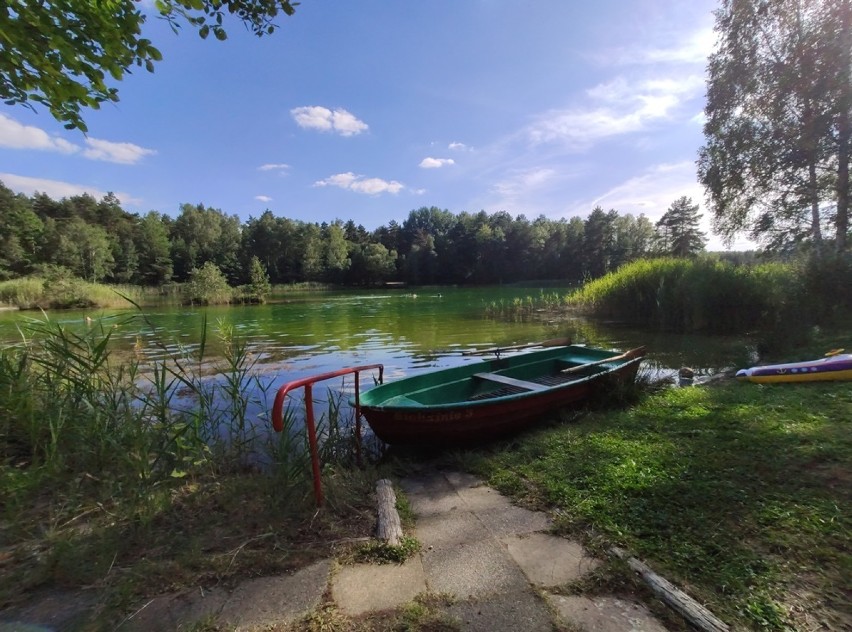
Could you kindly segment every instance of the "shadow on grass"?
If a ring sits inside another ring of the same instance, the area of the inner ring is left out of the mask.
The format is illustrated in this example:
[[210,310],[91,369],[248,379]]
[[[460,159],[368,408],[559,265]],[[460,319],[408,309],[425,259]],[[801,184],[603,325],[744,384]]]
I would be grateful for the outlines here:
[[[133,513],[126,501],[117,509],[106,502],[79,509],[76,517],[54,526],[53,531],[18,540],[3,568],[4,578],[0,604],[12,611],[59,591],[64,595],[87,594],[87,630],[111,629],[144,600],[158,594],[199,586],[206,591],[216,586],[231,588],[241,579],[288,572],[334,554],[347,541],[371,535],[374,507],[368,495],[376,476],[374,471],[337,469],[325,472],[326,505],[318,511],[309,485],[275,490],[275,481],[268,474],[252,473],[190,481],[159,493],[153,492]],[[47,515],[30,515],[32,525],[45,525]]]

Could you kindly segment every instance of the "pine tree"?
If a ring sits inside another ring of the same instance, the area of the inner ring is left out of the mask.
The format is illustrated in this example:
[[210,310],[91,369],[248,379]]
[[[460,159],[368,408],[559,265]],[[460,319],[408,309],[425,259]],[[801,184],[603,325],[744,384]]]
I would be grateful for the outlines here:
[[699,212],[699,206],[693,203],[691,198],[684,196],[675,201],[657,223],[656,228],[661,252],[679,257],[692,257],[703,251],[706,243],[705,234],[698,228],[702,216]]

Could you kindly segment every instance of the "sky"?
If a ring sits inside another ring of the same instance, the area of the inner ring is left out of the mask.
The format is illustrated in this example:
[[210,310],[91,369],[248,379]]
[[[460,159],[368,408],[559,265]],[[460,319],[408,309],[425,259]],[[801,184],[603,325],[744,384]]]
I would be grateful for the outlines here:
[[30,196],[37,190],[57,199],[86,192],[98,198],[112,191],[129,212],[159,211],[176,217],[182,203],[200,203],[246,219],[270,210],[277,216],[320,222],[350,219],[370,230],[406,218],[413,209],[434,206],[454,212],[504,211],[530,219],[584,217],[597,206],[658,220],[677,197],[687,196],[700,205],[711,249],[723,249],[722,240],[711,234],[703,189],[697,182],[695,161],[701,144],[707,55],[713,50],[713,0],[524,0],[436,0],[421,2],[303,0],[293,17],[281,16],[275,34],[258,39],[237,22],[226,23],[227,41],[203,40],[187,25],[176,36],[162,20],[149,18],[144,33],[164,55],[153,74],[139,69],[118,83],[120,102],[84,112],[89,134],[66,130],[43,108],[0,105],[0,182]]

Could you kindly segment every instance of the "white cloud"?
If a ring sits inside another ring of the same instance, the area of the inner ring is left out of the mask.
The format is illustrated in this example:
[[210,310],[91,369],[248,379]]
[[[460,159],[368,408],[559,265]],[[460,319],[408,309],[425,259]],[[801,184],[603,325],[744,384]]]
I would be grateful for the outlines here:
[[0,113],[0,146],[16,149],[31,149],[57,152],[67,154],[74,154],[82,151],[81,155],[89,159],[124,164],[134,164],[147,155],[156,154],[154,150],[144,148],[131,143],[119,143],[88,137],[85,141],[88,147],[85,149],[58,136],[50,134],[39,128],[22,124]]
[[375,195],[385,192],[395,194],[404,188],[402,184],[396,181],[389,182],[379,178],[366,178],[368,179],[359,180],[353,183],[349,188],[357,192]]
[[[708,24],[704,27],[692,33],[680,36],[670,47],[623,48],[610,49],[602,53],[595,53],[591,56],[602,64],[624,66],[637,65],[668,64],[705,65],[708,57],[713,50],[716,37],[709,19]],[[661,39],[670,35],[661,35]]]
[[388,181],[378,178],[365,178],[361,175],[357,175],[351,172],[347,172],[333,175],[326,179],[315,182],[314,186],[320,187],[329,186],[335,186],[340,188],[371,195],[377,195],[383,193],[390,193],[394,194],[398,193],[405,188],[404,185],[396,181]]
[[512,173],[506,178],[496,183],[493,187],[496,193],[508,199],[503,204],[509,203],[520,200],[534,191],[548,184],[558,175],[554,169],[547,167],[518,170]]
[[13,119],[0,113],[0,146],[15,149],[30,149],[59,152],[60,153],[71,154],[79,151],[80,147],[57,136],[52,136],[43,130],[33,126],[24,125]]
[[266,163],[257,168],[261,171],[276,171],[282,174],[286,172],[290,169],[290,165],[283,163]]
[[703,76],[694,73],[679,79],[669,78],[631,81],[623,76],[594,87],[585,92],[592,102],[586,106],[548,112],[542,115],[526,129],[525,135],[534,144],[554,142],[563,143],[573,150],[585,149],[601,139],[647,130],[655,122],[670,118],[683,103],[701,94],[704,86]]
[[638,51],[624,59],[624,63],[668,63],[705,64],[714,47],[716,36],[712,27],[710,26],[693,33],[675,46],[668,48],[654,48]]
[[661,218],[673,201],[683,196],[691,197],[694,202],[703,204],[703,189],[697,180],[696,170],[694,161],[681,161],[681,162],[656,165],[618,185],[585,205],[586,211],[598,205],[606,209],[615,208],[620,214],[630,213],[636,215],[644,213],[650,220],[655,222]]
[[336,132],[343,136],[350,136],[359,134],[369,129],[368,125],[346,110],[340,108],[333,110],[320,106],[304,106],[291,109],[290,113],[301,128]]
[[[58,199],[85,194],[89,194],[97,199],[103,198],[108,193],[95,187],[46,179],[29,177],[6,173],[0,173],[0,180],[8,187],[14,191],[31,196],[38,192],[43,193],[54,199]],[[143,201],[124,192],[113,192],[122,204],[140,205]]]
[[428,157],[423,159],[419,165],[419,167],[426,169],[434,169],[441,168],[447,166],[454,165],[455,163],[454,159],[436,158]]
[[463,151],[469,149],[464,143],[458,142],[452,142],[448,144],[448,149],[456,151]]
[[132,143],[120,142],[114,142],[92,138],[86,138],[86,144],[90,147],[83,151],[83,156],[90,159],[122,164],[135,164],[146,156],[156,154],[156,151],[139,146]]
[[[656,223],[668,209],[674,201],[683,196],[691,198],[694,203],[699,205],[702,216],[701,228],[708,240],[707,250],[722,250],[726,249],[720,237],[713,235],[711,228],[711,211],[704,206],[704,189],[697,180],[696,168],[693,160],[656,165],[612,188],[595,199],[577,205],[571,215],[587,215],[592,208],[600,206],[606,210],[615,209],[621,214],[645,215],[650,221]],[[745,238],[733,242],[730,247],[735,250],[755,249],[756,245]]]
[[254,199],[264,203],[272,202],[272,198],[268,196],[262,195],[256,195]]

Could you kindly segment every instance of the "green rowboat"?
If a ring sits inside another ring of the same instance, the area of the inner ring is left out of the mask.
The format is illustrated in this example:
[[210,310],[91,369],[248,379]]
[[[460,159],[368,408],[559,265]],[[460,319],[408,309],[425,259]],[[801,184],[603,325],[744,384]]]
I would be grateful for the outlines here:
[[360,395],[360,409],[376,436],[389,444],[440,445],[481,441],[522,429],[544,414],[582,401],[590,396],[594,389],[612,387],[615,382],[632,382],[645,353],[644,347],[621,353],[577,345],[567,345],[487,360],[421,374],[378,386]]

